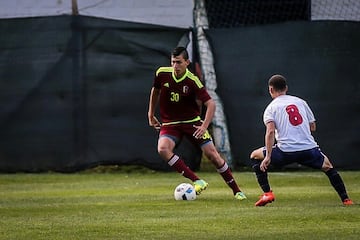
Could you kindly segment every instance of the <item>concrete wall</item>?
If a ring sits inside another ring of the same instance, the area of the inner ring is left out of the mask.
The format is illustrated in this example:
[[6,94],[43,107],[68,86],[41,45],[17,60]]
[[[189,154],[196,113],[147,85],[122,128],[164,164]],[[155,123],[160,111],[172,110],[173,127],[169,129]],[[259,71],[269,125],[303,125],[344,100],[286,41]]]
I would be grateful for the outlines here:
[[311,20],[343,20],[356,21],[360,21],[360,1],[356,0],[311,0]]
[[[105,18],[129,21],[136,22],[178,27],[187,28],[193,25],[193,0],[121,0],[77,0],[79,12],[80,15],[93,16]],[[48,16],[68,14],[72,14],[71,0],[2,0],[0,3],[0,18],[32,17],[37,16]]]

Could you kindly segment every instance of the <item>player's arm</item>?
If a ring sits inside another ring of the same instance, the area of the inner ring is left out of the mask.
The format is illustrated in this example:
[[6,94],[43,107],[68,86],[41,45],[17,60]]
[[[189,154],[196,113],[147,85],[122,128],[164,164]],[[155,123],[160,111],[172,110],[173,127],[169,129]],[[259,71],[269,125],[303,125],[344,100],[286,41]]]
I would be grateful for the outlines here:
[[316,131],[316,127],[315,118],[313,113],[311,109],[307,103],[308,102],[304,101],[305,113],[307,117],[307,118],[309,121],[310,130],[311,132],[315,132]]
[[312,132],[315,132],[316,130],[316,123],[315,122],[311,122],[309,123],[310,127],[310,131]]
[[204,135],[212,120],[213,119],[216,107],[215,103],[213,99],[208,99],[204,104],[206,108],[205,116],[201,126],[195,126],[196,128],[196,130],[193,135],[194,135],[195,138],[200,138]]
[[209,99],[209,100],[204,103],[204,104],[206,107],[205,117],[203,121],[202,126],[206,129],[208,128],[214,116],[215,111],[216,107],[215,103],[213,99]]
[[160,89],[157,89],[153,87],[151,90],[150,94],[149,103],[148,114],[148,118],[149,126],[151,126],[158,130],[160,128],[161,124],[157,118],[155,116],[155,110],[157,105],[159,101],[160,93]]
[[275,123],[272,121],[266,123],[265,143],[266,154],[264,160],[261,162],[260,169],[265,172],[270,164],[271,160],[271,155],[273,146],[275,142]]

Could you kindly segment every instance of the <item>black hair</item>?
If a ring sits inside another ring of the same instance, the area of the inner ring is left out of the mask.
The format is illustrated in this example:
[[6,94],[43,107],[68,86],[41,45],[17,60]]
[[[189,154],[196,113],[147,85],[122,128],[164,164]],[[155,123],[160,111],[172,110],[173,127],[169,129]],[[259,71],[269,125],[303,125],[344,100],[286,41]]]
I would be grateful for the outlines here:
[[278,75],[274,75],[269,79],[268,84],[273,87],[275,91],[282,91],[286,90],[287,84],[286,78],[284,76],[277,74]]
[[172,56],[176,57],[182,55],[185,60],[188,60],[189,59],[189,55],[185,47],[179,46],[175,48],[172,52]]

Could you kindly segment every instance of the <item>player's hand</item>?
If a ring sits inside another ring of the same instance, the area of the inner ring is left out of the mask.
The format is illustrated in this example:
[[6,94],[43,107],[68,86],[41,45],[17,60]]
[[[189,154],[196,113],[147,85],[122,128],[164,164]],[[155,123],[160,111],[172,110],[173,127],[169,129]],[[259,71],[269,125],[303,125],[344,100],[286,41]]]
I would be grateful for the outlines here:
[[158,131],[159,129],[160,131],[161,124],[159,120],[154,116],[150,116],[148,120],[149,120],[149,126],[153,127],[154,129]]
[[270,157],[265,157],[263,161],[261,162],[260,166],[260,170],[264,172],[267,170],[269,165],[270,165],[271,159]]
[[194,128],[196,128],[195,133],[194,131],[193,136],[197,139],[202,138],[206,132],[207,130],[204,126],[200,125],[201,126],[193,125]]

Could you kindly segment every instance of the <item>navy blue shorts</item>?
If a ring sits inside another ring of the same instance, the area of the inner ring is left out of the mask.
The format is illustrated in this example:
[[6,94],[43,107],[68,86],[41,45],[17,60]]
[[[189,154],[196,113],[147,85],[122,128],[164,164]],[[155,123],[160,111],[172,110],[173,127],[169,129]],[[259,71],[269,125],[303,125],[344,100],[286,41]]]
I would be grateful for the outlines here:
[[[294,163],[298,163],[305,166],[316,169],[321,169],[324,161],[324,156],[321,151],[319,147],[307,150],[292,152],[284,152],[280,150],[277,146],[274,146],[272,152],[271,160],[271,164],[277,167],[281,167],[290,164]],[[265,147],[263,151],[265,157],[266,152]]]

